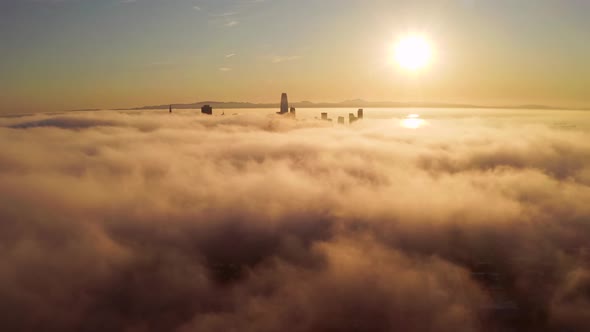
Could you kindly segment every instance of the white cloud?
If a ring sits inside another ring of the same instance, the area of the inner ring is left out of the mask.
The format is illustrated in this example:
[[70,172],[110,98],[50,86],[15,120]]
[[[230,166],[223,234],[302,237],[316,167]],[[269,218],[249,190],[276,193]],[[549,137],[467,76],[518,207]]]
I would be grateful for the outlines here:
[[223,12],[225,13],[217,14],[209,14],[209,16],[214,17],[221,17],[221,18],[225,17],[229,17],[237,15],[237,12]]
[[286,55],[288,56],[280,55],[271,55],[270,58],[272,63],[280,63],[285,62],[298,60],[302,58],[302,56],[296,55]]
[[233,20],[230,21],[225,24],[226,27],[233,27],[239,24],[239,21]]

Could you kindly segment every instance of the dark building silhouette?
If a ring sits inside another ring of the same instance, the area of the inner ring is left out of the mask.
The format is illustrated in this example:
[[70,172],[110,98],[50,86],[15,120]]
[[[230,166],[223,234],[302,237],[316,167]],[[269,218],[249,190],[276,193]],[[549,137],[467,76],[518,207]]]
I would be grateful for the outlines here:
[[340,124],[344,124],[345,122],[345,117],[341,116],[339,116],[338,119],[338,123]]
[[209,105],[205,105],[201,107],[202,114],[212,115],[213,113],[213,108]]
[[328,113],[324,112],[325,113],[321,113],[321,120],[326,121],[333,121],[332,119],[328,118]]
[[282,93],[281,98],[280,112],[276,113],[279,114],[284,114],[289,113],[289,110],[287,93]]
[[363,119],[364,117],[364,110],[362,109],[358,109],[358,114],[357,116],[359,120]]
[[290,116],[294,117],[292,118],[296,117],[296,111],[295,107],[291,107],[290,110]]
[[349,113],[349,123],[351,124],[357,121],[359,119],[353,114],[355,113]]

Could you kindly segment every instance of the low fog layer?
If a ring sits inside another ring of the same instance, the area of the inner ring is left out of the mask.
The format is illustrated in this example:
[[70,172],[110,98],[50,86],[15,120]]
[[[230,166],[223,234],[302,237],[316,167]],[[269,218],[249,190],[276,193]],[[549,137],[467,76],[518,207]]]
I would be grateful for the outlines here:
[[350,127],[315,120],[297,121],[255,114],[208,117],[190,113],[162,113],[91,112],[0,118],[0,331],[173,331],[184,332],[235,331],[590,331],[590,133],[580,125],[588,115],[583,113],[519,111],[518,116],[473,110],[471,114],[431,116],[427,126],[415,131],[401,127],[399,119],[367,119]]

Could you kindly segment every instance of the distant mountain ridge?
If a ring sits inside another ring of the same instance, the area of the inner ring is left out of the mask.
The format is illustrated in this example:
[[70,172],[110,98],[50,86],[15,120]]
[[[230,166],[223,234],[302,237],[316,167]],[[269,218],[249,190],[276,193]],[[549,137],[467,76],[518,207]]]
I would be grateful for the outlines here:
[[[290,106],[297,108],[419,108],[494,108],[517,109],[551,109],[588,110],[587,108],[557,107],[542,105],[526,105],[496,106],[453,103],[419,102],[395,102],[381,101],[373,102],[359,99],[340,102],[319,102],[303,101],[291,103]],[[212,101],[203,101],[192,103],[183,103],[171,104],[173,109],[199,109],[205,105],[210,105],[214,108],[219,109],[277,108],[281,107],[279,103],[226,102]],[[169,109],[170,103],[163,105],[157,105],[118,109],[119,110],[152,110]]]

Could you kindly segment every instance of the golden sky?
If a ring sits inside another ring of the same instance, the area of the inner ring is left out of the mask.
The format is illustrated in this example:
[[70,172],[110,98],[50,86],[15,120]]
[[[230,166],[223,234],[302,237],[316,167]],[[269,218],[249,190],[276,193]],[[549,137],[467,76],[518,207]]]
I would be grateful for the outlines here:
[[[88,108],[112,108],[209,100],[228,101],[277,102],[281,92],[288,92],[292,101],[339,101],[359,98],[375,101],[416,101],[465,103],[490,105],[541,104],[571,107],[590,107],[590,45],[587,40],[590,23],[585,16],[590,12],[590,2],[573,0],[559,1],[500,1],[466,0],[443,1],[327,0],[322,1],[254,0],[203,0],[199,1],[171,0],[102,1],[78,0],[19,1],[9,0],[0,4],[0,40],[3,46],[0,56],[0,113],[10,113]],[[432,64],[417,73],[404,70],[392,63],[391,46],[401,37],[408,34],[425,36],[434,51]]]

